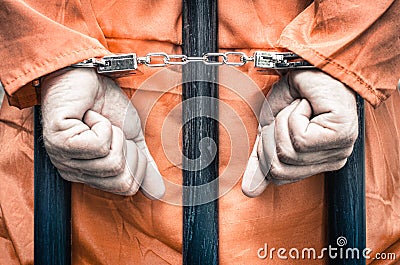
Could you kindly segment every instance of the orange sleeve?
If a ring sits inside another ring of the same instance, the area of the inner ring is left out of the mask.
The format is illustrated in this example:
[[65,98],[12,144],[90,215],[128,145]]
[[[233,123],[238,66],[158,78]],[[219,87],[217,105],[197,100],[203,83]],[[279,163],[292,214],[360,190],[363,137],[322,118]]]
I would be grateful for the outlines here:
[[105,39],[91,9],[90,0],[53,1],[41,0],[2,0],[0,4],[0,56],[1,60],[0,67],[0,80],[3,85],[11,104],[21,108],[28,107],[38,103],[38,96],[30,81],[82,60],[92,57],[105,55],[109,53],[106,47]]
[[399,32],[400,26],[400,1],[396,0],[358,1],[347,0],[335,1],[329,1],[317,0],[306,9],[288,25],[282,33],[278,45],[298,54],[311,63],[352,88],[371,104],[376,107],[390,95],[396,88],[400,76],[399,72],[400,66],[399,50],[400,44]]

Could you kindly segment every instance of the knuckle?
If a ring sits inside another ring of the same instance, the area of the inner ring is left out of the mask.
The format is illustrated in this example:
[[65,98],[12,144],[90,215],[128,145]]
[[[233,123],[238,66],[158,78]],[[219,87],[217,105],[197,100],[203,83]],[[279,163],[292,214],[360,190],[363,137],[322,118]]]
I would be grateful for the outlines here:
[[342,168],[346,165],[347,161],[347,159],[346,159],[342,160],[342,161],[338,163],[338,167],[337,170]]
[[97,157],[105,157],[109,155],[111,151],[110,145],[111,144],[107,143],[107,140],[103,141],[99,141],[97,140],[90,142],[78,141],[75,139],[69,138],[58,148],[66,150],[69,153],[73,153],[82,154],[87,153],[91,155],[93,155]]
[[357,138],[357,134],[350,133],[351,134],[342,135],[341,138],[340,142],[344,145],[343,146],[355,145],[354,144]]
[[60,171],[61,170],[65,171],[69,171],[70,169],[68,167],[64,166],[64,164],[58,160],[53,157],[53,156],[49,154],[49,157],[51,162],[54,166],[56,168]]
[[276,149],[278,158],[281,162],[289,164],[293,162],[294,161],[298,160],[298,158],[296,154],[292,152],[291,152],[286,148],[281,145],[277,144]]
[[125,194],[129,193],[132,187],[133,185],[134,187],[134,181],[133,177],[128,174],[124,174],[123,178],[121,178],[119,185],[119,192]]
[[60,174],[61,177],[65,180],[71,182],[77,182],[77,180],[76,179],[69,176]]
[[59,170],[59,173],[62,178],[67,181],[74,182],[79,182],[79,177],[64,170]]
[[280,165],[276,165],[274,162],[271,166],[269,174],[270,174],[272,180],[277,180],[277,181],[285,179],[288,177],[287,175]]
[[99,156],[104,157],[108,155],[109,155],[110,151],[111,151],[109,147],[109,144],[105,143],[101,143],[95,151]]
[[347,162],[347,158],[345,159],[344,159],[333,164],[332,165],[330,170],[333,171],[339,170],[340,169],[344,167]]
[[307,139],[302,135],[294,135],[290,138],[292,138],[292,144],[295,151],[299,152],[303,152],[307,151],[308,146]]
[[274,163],[273,163],[270,168],[269,173],[268,171],[268,176],[269,176],[271,180],[276,179],[279,175],[279,171]]
[[347,159],[352,153],[353,148],[352,147],[350,148],[342,148],[340,152],[328,157],[324,160],[324,162],[329,163],[335,163],[340,160]]
[[353,145],[355,143],[358,137],[358,128],[355,128],[352,132],[350,137],[350,141]]
[[56,137],[54,137],[50,135],[47,133],[45,134],[43,131],[43,142],[45,147],[48,152],[56,151],[57,149],[61,149],[62,146]]
[[344,145],[354,145],[354,144],[358,137],[358,125],[359,124],[355,123],[349,128],[340,131],[342,131],[342,132],[340,136],[341,141],[343,144]]
[[341,156],[339,156],[339,159],[346,159],[352,154],[353,148],[346,148],[348,149],[344,150]]
[[122,157],[118,156],[117,158],[113,159],[110,163],[110,172],[114,175],[119,175],[123,173],[125,169],[125,161]]
[[274,185],[279,186],[283,185],[285,183],[281,180],[273,179],[271,181]]
[[105,157],[103,156],[107,156],[110,152],[110,149],[106,146],[108,145],[101,145],[97,151],[99,155]]
[[139,185],[135,185],[137,184],[135,182],[126,193],[125,191],[125,195],[130,196],[132,196],[136,194],[139,190]]

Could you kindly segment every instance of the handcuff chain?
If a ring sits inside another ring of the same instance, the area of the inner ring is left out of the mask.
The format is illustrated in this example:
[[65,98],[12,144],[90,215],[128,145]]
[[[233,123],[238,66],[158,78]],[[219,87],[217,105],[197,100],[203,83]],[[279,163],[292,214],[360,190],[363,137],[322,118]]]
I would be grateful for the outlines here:
[[[223,65],[223,64],[235,66],[243,66],[248,62],[253,60],[252,57],[248,57],[245,53],[241,52],[212,53],[206,53],[199,57],[193,56],[188,56],[180,54],[169,54],[162,52],[155,53],[149,53],[143,57],[138,57],[138,64],[143,64],[149,67],[164,67],[170,65],[185,65],[189,63],[196,62],[202,62],[207,65]],[[156,58],[162,59],[162,63],[153,63],[152,59]],[[233,60],[234,57],[237,57],[237,59]]]

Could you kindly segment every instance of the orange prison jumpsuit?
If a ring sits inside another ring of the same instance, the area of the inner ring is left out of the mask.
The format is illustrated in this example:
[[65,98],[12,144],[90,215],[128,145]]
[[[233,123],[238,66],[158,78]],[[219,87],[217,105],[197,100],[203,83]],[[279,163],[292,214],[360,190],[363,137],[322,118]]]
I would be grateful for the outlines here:
[[[400,94],[395,92],[399,76],[399,29],[400,1],[393,0],[363,1],[340,0],[336,1],[313,1],[299,0],[277,1],[219,0],[219,44],[222,52],[234,50],[251,54],[256,50],[291,50],[352,88],[367,100],[366,113],[366,161],[367,245],[375,252],[395,252],[400,259],[400,114]],[[144,1],[102,0],[0,0],[0,79],[5,88],[9,103],[5,99],[0,116],[0,265],[33,264],[33,162],[32,105],[38,103],[38,92],[30,85],[32,80],[87,58],[114,53],[136,52],[139,56],[158,51],[173,54],[181,54],[181,1],[175,0]],[[72,254],[73,264],[181,264],[182,214],[181,207],[160,201],[150,201],[140,194],[130,197],[117,196],[79,184],[73,184],[72,195]],[[262,260],[257,257],[257,250],[266,243],[271,247],[301,248],[308,247],[321,248],[326,245],[326,212],[323,173],[294,184],[279,186],[270,185],[260,197],[251,199],[242,194],[239,181],[229,192],[220,198],[220,264],[325,264],[323,260],[281,260],[277,258]],[[181,171],[166,155],[161,134],[164,119],[181,100],[179,85],[163,93],[162,83],[140,88],[144,81],[155,74],[159,69],[140,67],[143,74],[117,80],[129,97],[139,90],[144,97],[160,96],[143,123],[148,146],[165,179],[180,184]],[[222,174],[227,167],[235,145],[241,146],[247,157],[254,142],[257,129],[256,117],[245,100],[256,101],[261,99],[250,92],[241,97],[233,90],[220,86],[220,100],[234,110],[249,135],[238,140],[228,138],[233,132],[221,127],[220,144],[220,169]],[[260,74],[249,64],[238,69],[251,78],[264,96],[279,77],[271,72]],[[243,163],[231,171],[227,177],[239,179],[244,169]],[[368,260],[369,264],[395,264],[396,261]],[[144,115],[139,101],[136,105],[140,115]],[[176,147],[179,143],[179,137],[173,135]],[[180,118],[176,117],[174,126],[179,126]]]

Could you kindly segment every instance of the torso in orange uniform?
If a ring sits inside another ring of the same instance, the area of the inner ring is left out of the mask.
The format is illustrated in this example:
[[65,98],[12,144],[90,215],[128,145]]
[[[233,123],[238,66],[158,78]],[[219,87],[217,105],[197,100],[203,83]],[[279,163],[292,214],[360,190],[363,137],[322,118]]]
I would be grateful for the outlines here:
[[[247,198],[241,191],[240,178],[244,171],[247,158],[252,148],[257,131],[257,111],[266,94],[279,76],[273,72],[258,73],[250,64],[234,70],[226,68],[220,70],[220,101],[230,111],[220,112],[220,173],[227,188],[219,200],[220,264],[325,264],[324,259],[282,260],[275,255],[261,260],[257,251],[266,245],[270,248],[314,248],[320,251],[326,244],[326,217],[324,185],[324,178],[322,174],[294,184],[280,186],[270,185],[259,198]],[[73,230],[73,264],[180,264],[182,241],[182,209],[179,205],[179,194],[176,189],[168,189],[164,201],[150,201],[140,193],[130,198],[107,193],[79,184],[74,184],[72,202]],[[400,118],[395,115],[395,106],[399,106],[400,98],[396,93],[378,109],[367,106],[367,166],[368,246],[375,251],[382,251],[392,245],[393,252],[400,252],[400,200],[398,191],[400,187],[399,166],[400,134]],[[181,1],[97,1],[92,1],[93,14],[99,24],[87,26],[105,34],[97,38],[113,53],[125,53],[134,52],[141,56],[151,52],[181,53]],[[0,133],[5,152],[12,158],[11,162],[1,158],[0,183],[8,183],[0,186],[0,203],[7,229],[3,238],[12,238],[15,243],[13,247],[6,243],[0,247],[12,251],[3,259],[15,260],[18,256],[24,264],[32,261],[32,194],[25,191],[32,191],[32,122],[29,110],[20,111],[5,105],[1,113],[1,121],[12,121],[22,127],[17,129],[9,127],[9,123],[2,123]],[[179,69],[161,70],[167,73],[163,78],[154,77],[159,69],[141,67],[142,74],[116,80],[128,95],[133,97],[133,101],[141,117],[148,146],[164,178],[172,184],[180,185],[182,176],[179,161],[181,155],[179,150],[181,118],[174,108],[181,103],[181,89],[179,85]],[[250,55],[257,50],[277,50],[277,43],[285,27],[309,5],[310,1],[294,0],[283,3],[276,1],[236,1],[220,0],[219,5],[219,43],[221,51],[240,51]],[[239,83],[230,82],[236,78],[253,81]],[[25,162],[25,167],[16,173],[9,168],[22,167]],[[11,193],[15,194],[20,199],[10,199]],[[7,144],[5,139],[13,136],[13,140]],[[55,18],[63,15],[60,10]],[[14,150],[13,146],[19,146],[19,150]],[[69,18],[71,25],[74,20]]]

